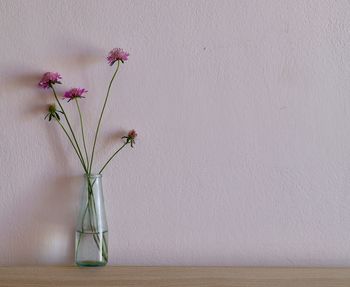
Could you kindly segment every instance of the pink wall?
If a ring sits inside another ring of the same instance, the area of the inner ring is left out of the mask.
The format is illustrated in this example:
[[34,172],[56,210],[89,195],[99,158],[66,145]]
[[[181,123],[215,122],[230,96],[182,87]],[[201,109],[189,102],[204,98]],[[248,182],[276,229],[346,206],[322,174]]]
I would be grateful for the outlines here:
[[[134,127],[140,134],[135,150],[125,150],[104,174],[104,185],[109,223],[111,264],[276,265],[350,265],[350,4],[346,1],[245,1],[5,1],[0,1],[0,264],[24,264],[73,263],[75,215],[79,200],[81,170],[59,129],[43,120],[45,105],[53,99],[48,93],[38,90],[36,86],[41,74],[47,70],[58,71],[64,76],[65,87],[82,86],[90,91],[82,104],[89,132],[89,147],[107,84],[112,72],[104,59],[109,49],[118,46],[130,51],[130,59],[122,68],[105,115],[96,163],[101,164],[107,157],[120,133]],[[74,126],[78,128],[78,118],[73,116]],[[73,106],[67,105],[72,116]]]

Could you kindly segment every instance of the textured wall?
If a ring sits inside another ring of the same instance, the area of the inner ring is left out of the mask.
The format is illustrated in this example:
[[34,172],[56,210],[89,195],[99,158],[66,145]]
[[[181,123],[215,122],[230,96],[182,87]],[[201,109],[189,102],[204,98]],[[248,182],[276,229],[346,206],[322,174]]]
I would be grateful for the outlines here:
[[[105,56],[112,47],[122,47],[130,52],[130,59],[122,68],[112,92],[99,142],[96,164],[101,165],[116,144],[122,143],[118,138],[125,130],[136,128],[140,135],[135,149],[124,150],[103,175],[110,232],[110,263],[115,264],[273,265],[350,265],[350,4],[346,1],[115,1],[2,1],[0,5],[0,241],[0,264],[26,264],[69,263],[73,261],[74,233],[76,210],[79,204],[81,168],[58,127],[43,120],[45,105],[53,100],[51,94],[35,87],[42,73],[49,70],[61,72],[65,84],[60,90],[74,86],[86,87],[89,91],[82,103],[89,135],[88,146],[92,147],[92,137],[108,82],[114,70],[106,64]],[[65,104],[76,128],[79,122],[72,104]]]

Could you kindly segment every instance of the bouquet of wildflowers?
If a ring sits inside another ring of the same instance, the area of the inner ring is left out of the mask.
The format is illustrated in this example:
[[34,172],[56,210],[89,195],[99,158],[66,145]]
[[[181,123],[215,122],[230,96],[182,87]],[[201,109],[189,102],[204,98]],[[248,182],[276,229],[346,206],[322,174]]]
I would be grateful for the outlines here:
[[[48,72],[44,74],[38,85],[44,89],[51,89],[55,103],[50,104],[45,119],[57,123],[61,128],[71,145],[82,166],[86,179],[86,199],[81,209],[77,231],[79,233],[76,239],[76,261],[78,265],[89,266],[106,265],[108,258],[108,251],[106,234],[107,226],[104,212],[103,197],[98,194],[99,178],[101,174],[113,158],[127,145],[134,146],[137,134],[135,130],[130,130],[128,134],[122,137],[124,142],[109,158],[99,169],[97,174],[92,174],[96,144],[103,116],[110,93],[112,85],[121,66],[128,60],[129,54],[119,48],[114,48],[108,55],[107,60],[110,66],[116,65],[115,70],[109,84],[97,125],[93,141],[93,146],[90,154],[87,148],[84,130],[83,116],[78,102],[84,98],[88,91],[83,88],[72,88],[59,97],[55,89],[55,85],[62,84],[62,78],[60,74],[55,72]],[[73,129],[66,112],[61,102],[62,99],[75,104],[80,121],[81,142],[79,142],[76,133]],[[87,234],[90,234],[91,241],[97,249],[97,255],[91,255],[91,250],[88,250],[86,255],[84,250],[79,252],[79,248],[84,248],[92,245],[83,241],[89,240]],[[101,209],[103,214],[101,216]]]
[[[67,115],[62,105],[54,87],[57,84],[62,84],[61,80],[62,78],[59,73],[51,72],[45,73],[39,83],[39,87],[46,89],[51,89],[55,100],[59,107],[58,110],[55,103],[49,105],[47,114],[44,119],[53,120],[59,124],[72,146],[81,164],[85,174],[90,175],[92,171],[95,149],[100,127],[104,112],[110,93],[113,82],[119,70],[121,63],[125,63],[128,59],[129,53],[126,52],[119,48],[114,48],[109,54],[107,58],[109,65],[112,66],[116,63],[116,68],[110,81],[108,87],[94,137],[92,150],[90,158],[86,145],[84,130],[83,119],[79,104],[79,100],[85,98],[85,94],[89,91],[83,88],[73,88],[65,92],[61,99],[69,102],[74,101],[75,103],[80,120],[82,143],[83,149],[78,141],[75,133],[73,130]],[[119,151],[121,151],[128,143],[133,148],[137,134],[135,130],[131,130],[129,133],[121,138],[125,139],[124,143],[120,148],[116,150],[103,166],[99,170],[98,174],[101,174],[102,172]],[[65,123],[62,123],[61,117],[63,116]],[[84,152],[83,155],[82,148]]]

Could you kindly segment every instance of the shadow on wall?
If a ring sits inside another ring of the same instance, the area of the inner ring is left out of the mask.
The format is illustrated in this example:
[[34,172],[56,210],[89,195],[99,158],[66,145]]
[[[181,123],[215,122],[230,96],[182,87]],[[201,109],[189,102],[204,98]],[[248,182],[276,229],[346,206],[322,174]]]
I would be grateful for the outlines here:
[[[5,241],[1,243],[9,249],[9,256],[7,264],[50,264],[57,263],[74,262],[74,236],[75,220],[77,215],[75,206],[79,200],[79,193],[76,186],[80,185],[81,178],[72,176],[62,176],[54,178],[40,178],[36,179],[36,184],[30,179],[30,193],[24,192],[19,202],[12,203],[12,213],[6,215],[2,220],[10,223],[16,220],[16,226],[22,227],[16,229],[11,226],[6,226],[4,231],[6,234]],[[34,191],[42,189],[46,190],[38,196]],[[15,258],[15,263],[12,258]]]
[[[2,222],[8,222],[2,229],[5,235],[2,240],[2,244],[7,247],[8,258],[6,264],[27,264],[58,263],[74,262],[74,240],[77,212],[77,208],[80,201],[81,176],[71,176],[68,157],[72,155],[66,152],[64,144],[59,127],[44,122],[44,117],[47,112],[48,101],[52,98],[47,96],[47,91],[39,90],[37,85],[43,73],[37,72],[25,73],[21,70],[12,70],[10,74],[7,69],[7,75],[12,79],[7,81],[2,94],[13,97],[17,95],[16,91],[21,91],[21,98],[12,98],[10,105],[14,102],[18,103],[15,108],[10,108],[11,117],[15,117],[20,124],[29,129],[34,122],[40,120],[43,124],[42,129],[46,132],[48,144],[50,151],[46,152],[53,155],[53,161],[47,162],[43,161],[39,154],[35,163],[28,162],[28,158],[22,161],[29,168],[36,165],[47,165],[50,172],[40,175],[34,173],[22,174],[17,174],[19,183],[24,182],[25,190],[16,193],[14,199],[7,202],[7,213],[3,214]],[[12,184],[14,190],[18,188],[15,180]],[[39,147],[39,153],[41,139],[35,140]],[[18,140],[23,143],[28,141],[24,138]],[[19,133],[16,137],[23,137],[29,134],[23,135]],[[22,155],[26,156],[25,150]],[[15,225],[10,224],[15,221]],[[55,259],[59,261],[51,262]],[[28,96],[25,95],[28,90]]]
[[[30,128],[35,121],[42,120],[43,128],[46,132],[48,144],[50,149],[49,153],[53,155],[55,161],[45,162],[39,156],[35,164],[47,165],[48,172],[36,178],[30,178],[29,174],[18,174],[20,182],[25,180],[27,189],[17,193],[13,199],[8,202],[6,210],[12,211],[3,214],[2,222],[8,222],[2,229],[3,233],[2,244],[7,247],[7,264],[22,264],[65,263],[74,261],[74,239],[77,214],[80,201],[82,182],[82,176],[72,176],[69,158],[74,153],[67,153],[66,148],[67,143],[59,127],[44,122],[44,117],[47,112],[48,104],[52,102],[52,98],[47,94],[52,92],[39,89],[37,85],[45,71],[40,71],[24,66],[17,67],[2,65],[0,95],[8,105],[6,112],[10,119],[15,117],[23,129]],[[64,65],[79,67],[82,72],[82,67],[93,64],[96,60],[93,54],[79,52],[71,57],[69,56],[63,61]],[[28,140],[19,138],[19,142],[24,143]],[[40,138],[35,141],[40,148]],[[16,182],[13,182],[13,188],[16,189]],[[19,133],[17,137],[26,136]],[[24,164],[31,164],[24,160]],[[15,225],[10,224],[15,221]]]
[[[22,175],[28,187],[19,198],[9,203],[11,212],[5,215],[3,222],[11,222],[15,219],[15,226],[8,225],[4,227],[5,234],[3,244],[9,247],[7,260],[8,264],[26,264],[61,263],[74,262],[74,241],[76,221],[80,201],[82,182],[82,177],[70,175],[77,169],[71,169],[69,157],[75,156],[73,151],[59,126],[43,121],[47,113],[48,105],[53,102],[52,91],[38,88],[38,84],[44,72],[49,71],[36,69],[24,65],[16,67],[4,64],[0,69],[3,84],[0,88],[0,98],[10,97],[7,113],[19,122],[23,129],[30,129],[36,121],[41,120],[47,137],[45,140],[49,146],[50,162],[39,158],[37,164],[47,165],[47,173],[36,178],[28,178],[29,175]],[[50,62],[50,67],[63,67],[72,71],[79,70],[79,73],[84,73],[84,68],[101,61],[106,53],[96,49],[82,48],[80,42],[78,47],[74,47],[72,53],[61,57],[56,55],[57,59],[41,60],[42,63]],[[107,131],[104,138],[100,137],[96,152],[100,151],[115,145],[117,141],[121,141],[121,137],[128,133],[124,130]],[[63,86],[57,84],[57,92],[61,95]],[[33,135],[39,147],[41,141]],[[67,50],[67,47],[58,47],[57,49]],[[16,188],[16,182],[13,182],[14,188]],[[26,143],[25,139],[19,140]],[[70,120],[74,118],[69,115]],[[70,44],[75,43],[69,40]],[[28,168],[33,164],[29,163]]]

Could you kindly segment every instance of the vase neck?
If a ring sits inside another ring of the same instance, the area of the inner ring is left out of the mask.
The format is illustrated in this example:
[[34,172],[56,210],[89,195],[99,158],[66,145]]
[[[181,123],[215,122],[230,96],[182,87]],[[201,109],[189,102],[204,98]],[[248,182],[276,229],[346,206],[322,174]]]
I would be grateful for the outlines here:
[[86,178],[93,179],[102,178],[102,174],[84,174],[85,179]]

